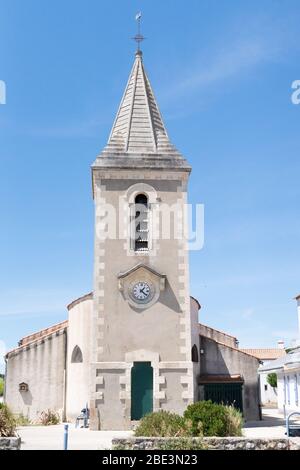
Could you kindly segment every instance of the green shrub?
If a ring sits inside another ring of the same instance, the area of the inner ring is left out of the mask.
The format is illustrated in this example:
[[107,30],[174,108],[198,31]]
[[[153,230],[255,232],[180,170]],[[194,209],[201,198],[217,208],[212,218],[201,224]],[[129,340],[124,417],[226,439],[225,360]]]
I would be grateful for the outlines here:
[[188,427],[183,418],[177,414],[162,410],[162,411],[155,412],[147,415],[141,420],[135,431],[135,436],[152,437],[170,437],[183,436],[188,435]]
[[192,434],[195,436],[201,435],[208,436],[219,436],[221,437],[226,436],[226,413],[224,407],[221,405],[215,404],[210,401],[201,401],[196,403],[195,403],[188,406],[184,414],[185,420],[189,420],[191,422]]
[[41,413],[38,421],[39,423],[40,424],[44,426],[56,425],[60,423],[60,419],[58,413],[52,410],[48,409],[49,410],[46,410]]
[[9,409],[6,404],[0,403],[0,437],[15,437],[16,435],[16,422],[12,413]]
[[1,376],[0,378],[0,397],[2,397],[4,393],[4,380]]
[[243,421],[241,413],[232,406],[226,406],[213,403],[210,401],[202,401],[189,405],[184,414],[185,420],[189,420],[191,423],[191,428],[193,436],[214,436],[218,437],[235,436],[242,436],[242,427]]
[[275,373],[269,373],[267,376],[267,381],[270,386],[274,388],[277,388],[277,374]]

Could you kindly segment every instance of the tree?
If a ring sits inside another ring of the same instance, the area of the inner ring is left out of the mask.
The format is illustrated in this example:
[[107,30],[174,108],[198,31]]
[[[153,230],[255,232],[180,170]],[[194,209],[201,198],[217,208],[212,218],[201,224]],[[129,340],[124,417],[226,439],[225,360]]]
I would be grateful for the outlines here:
[[269,373],[267,376],[267,381],[269,385],[273,388],[277,388],[277,377],[276,373]]

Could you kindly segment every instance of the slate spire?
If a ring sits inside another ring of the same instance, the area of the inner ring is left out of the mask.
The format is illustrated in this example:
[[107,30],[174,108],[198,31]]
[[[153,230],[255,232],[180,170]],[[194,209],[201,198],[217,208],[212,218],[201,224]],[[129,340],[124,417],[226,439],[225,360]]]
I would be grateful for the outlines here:
[[108,149],[131,153],[173,153],[177,151],[173,146],[170,141],[159,110],[152,88],[144,68],[141,51],[136,51],[135,59],[125,91],[108,141]]
[[[97,159],[93,166],[116,166],[117,163],[111,162],[112,158],[123,157],[123,166],[131,166],[132,160],[136,160],[140,156],[148,160],[142,164],[140,158],[137,166],[143,166],[147,164],[151,166],[159,166],[158,159],[166,159],[165,166],[172,166],[171,160],[175,160],[173,164],[177,167],[190,167],[182,156],[172,144],[169,138],[156,100],[151,85],[144,68],[142,55],[142,51],[138,50],[135,54],[135,59],[116,117],[106,146]],[[126,164],[124,156],[128,158]],[[151,164],[149,159],[154,160]]]

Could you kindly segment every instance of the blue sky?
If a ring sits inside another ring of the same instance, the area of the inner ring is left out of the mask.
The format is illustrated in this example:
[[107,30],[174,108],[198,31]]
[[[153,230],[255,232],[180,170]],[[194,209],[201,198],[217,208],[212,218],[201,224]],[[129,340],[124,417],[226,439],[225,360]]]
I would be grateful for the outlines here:
[[144,62],[172,140],[194,167],[190,182],[190,203],[205,203],[205,245],[201,251],[191,253],[191,292],[202,303],[201,320],[205,323],[238,336],[243,347],[273,347],[281,337],[288,342],[297,335],[297,320],[294,296],[300,292],[299,139],[300,107],[291,103],[292,81],[300,79],[299,60],[299,0],[228,0],[224,2],[213,0],[150,0],[75,0],[0,0],[0,77],[7,85],[7,105],[0,105],[0,210],[1,216],[0,247],[0,347],[12,348],[20,337],[66,318],[66,305],[73,299],[92,290],[93,238],[93,208],[90,165],[105,144],[134,59],[135,12],[143,11]]

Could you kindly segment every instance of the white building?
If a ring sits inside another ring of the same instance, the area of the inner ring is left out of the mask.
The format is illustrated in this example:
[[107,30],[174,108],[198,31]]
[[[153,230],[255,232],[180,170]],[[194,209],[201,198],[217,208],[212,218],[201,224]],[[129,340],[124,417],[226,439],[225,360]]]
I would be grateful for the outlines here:
[[[286,354],[283,341],[278,341],[278,348],[260,349],[243,349],[243,351],[254,356],[258,358],[263,366],[271,365],[276,360],[285,356]],[[277,406],[278,403],[277,390],[276,388],[271,387],[267,380],[268,372],[260,373],[260,401],[263,406]]]
[[[268,374],[273,372],[277,374],[277,386],[278,406],[278,410],[286,414],[295,411],[300,411],[300,346],[298,345],[289,351],[289,353],[282,357],[276,360],[263,365],[259,369],[260,376],[263,377]],[[300,331],[300,294],[295,299],[297,302],[299,326],[299,333]]]

